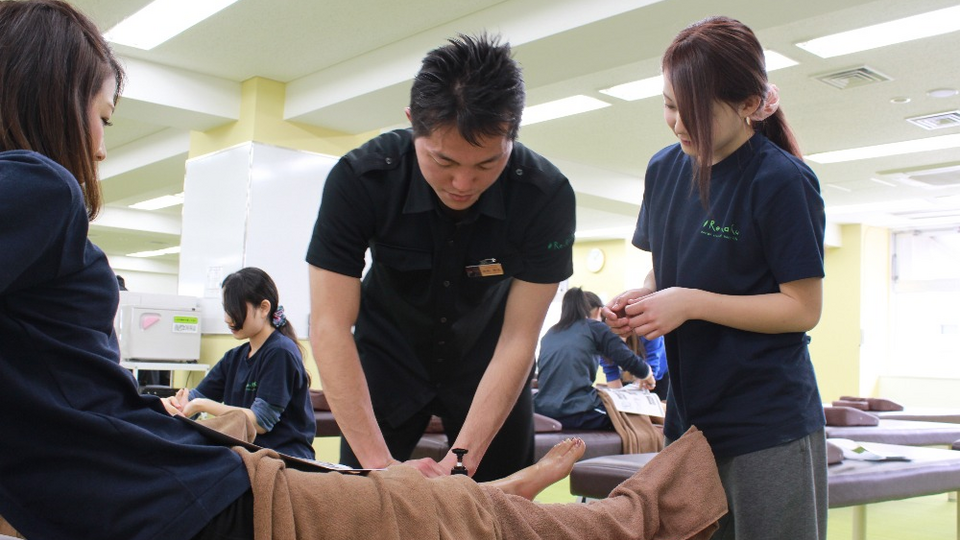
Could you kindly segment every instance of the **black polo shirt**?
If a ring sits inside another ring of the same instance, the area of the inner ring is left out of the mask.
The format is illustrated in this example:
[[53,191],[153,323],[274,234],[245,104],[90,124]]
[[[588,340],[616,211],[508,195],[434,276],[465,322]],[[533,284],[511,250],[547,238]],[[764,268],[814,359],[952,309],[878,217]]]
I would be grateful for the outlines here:
[[[572,246],[575,228],[575,197],[569,182],[550,162],[516,142],[504,172],[458,222],[447,215],[419,169],[410,129],[384,133],[343,157],[328,175],[307,259],[311,265],[348,276],[360,277],[364,267],[364,253],[369,246],[373,262],[362,283],[360,310],[354,334],[377,416],[396,426],[435,398],[459,408],[469,405],[497,344],[512,277],[532,283],[557,283],[572,275]],[[502,267],[502,275],[469,276],[466,267],[492,261]]]

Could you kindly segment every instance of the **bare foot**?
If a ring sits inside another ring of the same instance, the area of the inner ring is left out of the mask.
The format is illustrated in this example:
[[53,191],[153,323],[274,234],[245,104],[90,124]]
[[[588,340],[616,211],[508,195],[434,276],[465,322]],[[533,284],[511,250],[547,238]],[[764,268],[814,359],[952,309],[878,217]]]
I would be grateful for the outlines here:
[[563,440],[552,448],[536,463],[505,478],[491,482],[487,484],[499,488],[506,493],[520,496],[531,500],[545,488],[569,475],[573,466],[583,455],[585,451],[585,444],[581,438],[572,438]]

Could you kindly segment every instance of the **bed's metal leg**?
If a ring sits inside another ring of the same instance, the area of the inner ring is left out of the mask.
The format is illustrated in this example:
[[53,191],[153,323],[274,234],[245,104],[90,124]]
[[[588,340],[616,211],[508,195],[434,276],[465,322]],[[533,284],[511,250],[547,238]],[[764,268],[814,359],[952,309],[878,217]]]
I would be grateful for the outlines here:
[[867,509],[866,504],[852,507],[853,512],[852,521],[852,536],[853,540],[866,540],[866,531],[867,525],[866,521]]

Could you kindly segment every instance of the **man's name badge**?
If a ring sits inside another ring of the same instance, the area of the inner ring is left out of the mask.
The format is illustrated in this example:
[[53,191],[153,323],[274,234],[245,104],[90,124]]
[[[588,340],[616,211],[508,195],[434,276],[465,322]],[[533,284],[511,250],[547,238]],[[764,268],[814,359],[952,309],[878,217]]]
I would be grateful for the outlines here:
[[495,260],[494,258],[481,260],[479,264],[467,266],[465,268],[467,276],[472,278],[494,276],[503,275],[503,269],[501,264]]

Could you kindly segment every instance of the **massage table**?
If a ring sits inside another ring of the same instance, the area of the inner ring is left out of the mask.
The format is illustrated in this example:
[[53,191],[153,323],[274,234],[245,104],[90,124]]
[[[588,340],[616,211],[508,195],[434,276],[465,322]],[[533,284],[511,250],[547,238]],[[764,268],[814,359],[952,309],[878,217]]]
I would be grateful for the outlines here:
[[[588,430],[562,430],[560,423],[554,419],[535,413],[534,418],[535,433],[534,438],[534,461],[539,460],[555,445],[565,439],[577,437],[583,439],[586,444],[586,449],[582,459],[622,453],[622,438],[614,431]],[[449,444],[445,433],[427,432],[422,436],[412,453],[411,459],[429,457],[439,461],[449,452]]]
[[[960,492],[960,451],[876,443],[869,446],[889,455],[906,456],[910,461],[867,462],[847,459],[828,468],[829,508],[854,507],[853,539],[866,540],[866,504],[946,493]],[[582,461],[575,464],[570,475],[570,492],[577,497],[598,499],[606,497],[612,489],[651,460],[656,454],[630,454],[605,456]],[[960,539],[960,512],[957,518],[957,538]]]
[[950,408],[935,408],[913,407],[908,407],[901,411],[869,411],[873,414],[882,419],[908,420],[960,424],[960,409]]
[[880,418],[879,425],[873,426],[825,426],[825,433],[827,438],[842,438],[865,442],[893,444],[911,446],[949,446],[960,438],[960,424]]

